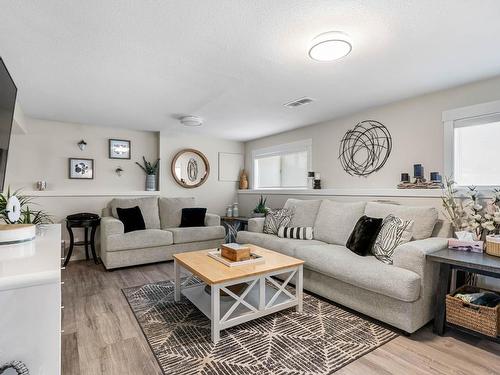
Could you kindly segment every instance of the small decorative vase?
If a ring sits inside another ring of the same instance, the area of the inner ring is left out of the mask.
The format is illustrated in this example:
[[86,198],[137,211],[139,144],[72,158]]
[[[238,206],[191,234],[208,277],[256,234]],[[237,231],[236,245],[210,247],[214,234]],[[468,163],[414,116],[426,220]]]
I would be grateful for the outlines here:
[[246,190],[244,189],[248,189],[248,178],[246,173],[245,170],[243,170],[240,176],[239,187],[239,189]]
[[146,191],[156,191],[156,175],[146,175]]
[[232,212],[233,217],[239,217],[239,212],[238,203],[234,203],[233,205]]
[[233,217],[233,213],[232,206],[228,206],[226,210],[226,216],[229,217]]

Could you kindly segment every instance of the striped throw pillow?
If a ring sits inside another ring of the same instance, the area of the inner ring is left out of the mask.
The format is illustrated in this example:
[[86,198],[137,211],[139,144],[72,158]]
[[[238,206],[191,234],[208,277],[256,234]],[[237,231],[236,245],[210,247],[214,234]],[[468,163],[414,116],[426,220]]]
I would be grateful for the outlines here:
[[278,236],[282,238],[288,238],[306,240],[312,240],[313,238],[313,228],[311,227],[287,227],[283,226],[279,228],[278,232]]
[[396,247],[411,240],[414,221],[412,220],[404,220],[391,214],[389,215],[383,220],[381,228],[373,246],[372,252],[376,258],[384,263],[389,264],[393,263],[392,257]]

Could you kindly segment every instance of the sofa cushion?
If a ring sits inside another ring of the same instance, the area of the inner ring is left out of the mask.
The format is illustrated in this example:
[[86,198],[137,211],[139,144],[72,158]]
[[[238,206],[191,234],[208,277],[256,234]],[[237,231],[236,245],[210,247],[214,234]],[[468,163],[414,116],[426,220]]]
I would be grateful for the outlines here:
[[205,226],[206,208],[194,208],[183,208],[181,214],[181,222],[180,227],[201,227]]
[[282,238],[268,234],[244,231],[239,231],[237,235],[237,242],[241,244],[253,244],[264,248],[282,253],[293,257],[297,248],[309,245],[320,245],[325,243],[315,240],[305,240]]
[[343,246],[326,244],[322,245],[308,246],[297,248],[295,256],[305,261],[304,267],[352,285],[377,293],[406,302],[411,302],[415,301],[419,298],[420,292],[421,279],[419,275],[409,270],[385,264],[379,261],[373,256],[360,257]]
[[160,229],[160,222],[158,204],[158,197],[142,197],[140,198],[114,198],[109,204],[111,210],[112,216],[118,219],[119,218],[116,209],[117,207],[124,208],[131,208],[137,205],[140,209],[145,223],[146,229]]
[[373,245],[381,229],[383,219],[379,218],[371,218],[363,215],[356,224],[346,244],[346,247],[358,255],[362,256],[371,255]]
[[161,224],[162,229],[174,227],[179,227],[181,223],[182,209],[185,208],[195,207],[195,200],[193,197],[171,198],[163,198],[163,197],[159,199],[159,213]]
[[131,208],[122,208],[118,207],[116,208],[119,219],[124,225],[124,234],[132,231],[141,230],[145,230],[146,228],[143,216],[141,211],[139,207],[136,206]]
[[424,206],[420,207],[416,206],[408,206],[375,202],[368,202],[365,209],[365,215],[372,217],[384,218],[391,214],[405,220],[414,220],[413,231],[413,239],[418,240],[428,238],[432,235],[434,227],[438,219],[438,212],[436,208]]
[[208,227],[192,227],[174,228],[170,228],[167,230],[173,234],[173,240],[174,244],[187,243],[205,241],[210,240],[223,239],[225,236],[225,230],[223,226],[210,226]]
[[294,214],[289,225],[287,226],[294,227],[313,227],[316,219],[321,202],[321,200],[310,200],[288,199],[285,204],[284,208],[293,210]]
[[107,244],[107,251],[117,251],[139,249],[162,246],[173,245],[173,236],[170,232],[158,229],[145,229],[147,230],[142,230],[119,234],[111,235],[106,238]]
[[342,202],[326,200],[322,200],[314,226],[314,238],[321,241],[333,244],[341,245],[345,245],[355,225],[364,212],[365,208],[365,202]]

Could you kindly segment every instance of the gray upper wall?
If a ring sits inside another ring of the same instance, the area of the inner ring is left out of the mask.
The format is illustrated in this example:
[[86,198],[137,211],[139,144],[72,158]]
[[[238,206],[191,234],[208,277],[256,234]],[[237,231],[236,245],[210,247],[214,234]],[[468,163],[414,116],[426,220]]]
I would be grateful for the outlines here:
[[[309,138],[312,139],[313,170],[321,173],[323,188],[393,188],[398,184],[401,172],[412,173],[413,163],[420,163],[424,165],[426,176],[432,171],[443,172],[443,125],[441,120],[442,112],[451,109],[500,99],[500,76],[492,79],[477,82],[396,102],[357,113],[349,116],[251,141],[245,143],[245,165],[248,172],[251,186],[253,181],[252,175],[251,158],[252,150]],[[389,129],[393,139],[393,151],[386,164],[381,170],[367,177],[353,177],[344,172],[338,159],[339,142],[347,130],[353,128],[358,122],[369,119],[380,121]],[[301,111],[300,107],[289,111]]]

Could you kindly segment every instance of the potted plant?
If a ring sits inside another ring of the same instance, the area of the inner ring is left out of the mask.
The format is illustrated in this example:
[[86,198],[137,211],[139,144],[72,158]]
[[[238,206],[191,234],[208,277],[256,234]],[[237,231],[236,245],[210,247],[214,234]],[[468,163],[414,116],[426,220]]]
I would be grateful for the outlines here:
[[158,171],[159,163],[160,159],[156,159],[158,160],[153,164],[147,161],[143,155],[143,165],[137,162],[136,163],[146,174],[146,191],[156,191],[156,176]]
[[[11,193],[9,186],[6,194],[0,193],[0,220],[7,224],[32,224],[34,225],[49,224],[53,222],[51,216],[42,210],[34,210],[30,209],[29,205],[37,205],[32,200],[32,198],[21,194],[21,188]],[[16,222],[9,220],[7,207],[7,203],[12,196],[16,196],[18,198],[21,208],[21,214],[19,218]]]
[[253,217],[264,217],[268,211],[268,208],[266,207],[267,197],[265,198],[261,195],[258,203],[256,207],[254,208],[253,213]]

